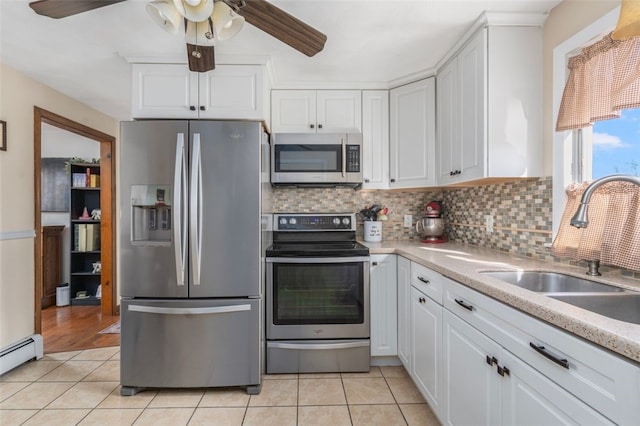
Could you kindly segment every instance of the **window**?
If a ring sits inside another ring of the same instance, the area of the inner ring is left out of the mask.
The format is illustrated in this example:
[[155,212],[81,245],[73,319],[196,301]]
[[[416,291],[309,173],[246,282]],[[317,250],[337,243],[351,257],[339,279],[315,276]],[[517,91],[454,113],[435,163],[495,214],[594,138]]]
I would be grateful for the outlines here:
[[622,110],[621,118],[596,122],[593,127],[591,140],[592,146],[592,156],[591,179],[597,179],[607,175],[620,173],[640,176],[640,109]]
[[[624,114],[620,119],[598,122],[598,126],[572,131],[554,132],[553,143],[553,237],[557,234],[566,201],[565,190],[571,182],[590,180],[598,177],[591,172],[599,173],[598,168],[594,168],[593,164],[602,162],[606,153],[605,146],[599,145],[604,139],[599,139],[601,134],[616,136],[615,132],[609,128],[605,130],[602,125],[614,126],[624,122]],[[592,43],[613,30],[618,20],[620,7],[613,10],[591,25],[556,47],[553,53],[553,110],[554,124],[557,116],[564,88],[568,75],[567,60],[582,48]],[[640,123],[636,129],[640,130]]]

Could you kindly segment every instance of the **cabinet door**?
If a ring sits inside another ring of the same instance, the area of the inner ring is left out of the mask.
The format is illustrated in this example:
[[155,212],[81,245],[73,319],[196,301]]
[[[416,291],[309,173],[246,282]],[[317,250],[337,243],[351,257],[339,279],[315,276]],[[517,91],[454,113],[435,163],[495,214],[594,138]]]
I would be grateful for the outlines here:
[[251,119],[260,120],[264,119],[263,88],[263,74],[261,66],[237,65],[230,65],[226,66],[220,65],[214,71],[199,74],[199,103],[200,107],[199,118],[233,119]]
[[[486,123],[487,119],[486,112],[486,45],[486,29],[480,31],[460,53],[457,60],[458,64],[458,123],[460,130],[460,152],[453,152],[453,165],[456,170],[461,170],[460,174],[455,175],[455,181],[465,181],[485,177],[485,157]],[[498,152],[492,155],[501,155]]]
[[454,158],[459,158],[460,145],[459,130],[460,123],[457,118],[458,110],[457,85],[458,85],[458,63],[457,58],[455,58],[438,71],[437,82],[437,120],[438,124],[437,128],[438,136],[437,140],[438,174],[438,184],[447,184],[454,181],[456,173],[460,166],[457,162],[454,165]]
[[198,74],[189,71],[185,64],[132,64],[132,118],[198,118]]
[[435,185],[435,77],[423,80],[390,90],[390,187],[395,188],[425,187]]
[[572,395],[548,379],[540,373],[506,350],[503,351],[500,357],[500,364],[509,369],[509,374],[501,378],[503,385],[503,414],[502,425],[559,425],[563,424],[598,425],[609,425],[613,423]]
[[375,91],[362,91],[362,115],[363,161],[362,165],[363,171],[363,189],[386,189],[389,185],[389,95],[387,90],[379,90]]
[[442,406],[442,307],[427,296],[411,286],[411,342],[412,350],[411,375],[420,391],[426,399],[431,409],[441,418]]
[[398,325],[398,356],[405,367],[407,371],[411,371],[410,361],[411,357],[410,335],[411,315],[411,298],[410,293],[411,269],[411,261],[398,255],[397,260],[397,289]]
[[271,92],[271,128],[273,133],[316,133],[316,92],[312,90],[275,90]]
[[496,372],[496,366],[488,364],[487,359],[499,358],[501,349],[499,345],[456,316],[445,309],[443,319],[444,410],[441,417],[445,425],[484,425],[491,426],[500,424],[501,418],[501,388],[500,377]]
[[346,90],[342,91],[334,90],[316,91],[317,133],[360,133],[362,128],[362,107],[361,92],[357,90]]
[[373,255],[371,258],[370,291],[371,354],[373,356],[397,356],[397,316],[396,255]]

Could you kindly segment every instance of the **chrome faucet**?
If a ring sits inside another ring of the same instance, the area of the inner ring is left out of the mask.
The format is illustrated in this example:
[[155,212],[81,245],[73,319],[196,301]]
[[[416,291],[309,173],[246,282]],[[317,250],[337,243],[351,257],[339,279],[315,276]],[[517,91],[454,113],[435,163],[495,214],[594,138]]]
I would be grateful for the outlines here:
[[592,182],[586,189],[582,196],[579,207],[570,221],[570,225],[579,228],[585,228],[588,226],[587,211],[591,196],[596,189],[602,185],[614,181],[625,181],[633,183],[640,187],[640,177],[620,174],[606,176]]
[[[587,209],[591,196],[596,189],[602,185],[614,181],[624,181],[633,183],[640,187],[640,177],[618,174],[603,177],[594,181],[588,186],[583,194],[578,208],[570,221],[570,225],[579,228],[585,228],[588,226]],[[599,265],[599,260],[592,260],[587,261],[588,265],[587,275],[596,276],[602,275],[598,271]]]

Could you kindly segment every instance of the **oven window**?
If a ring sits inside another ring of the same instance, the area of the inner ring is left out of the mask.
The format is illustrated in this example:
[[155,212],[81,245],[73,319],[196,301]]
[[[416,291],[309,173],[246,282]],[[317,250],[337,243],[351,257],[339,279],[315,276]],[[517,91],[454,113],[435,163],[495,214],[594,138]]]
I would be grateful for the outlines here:
[[273,310],[274,314],[273,323],[277,325],[330,324],[362,324],[364,320],[364,286],[363,265],[362,261],[353,263],[321,264],[312,264],[298,263],[294,264],[274,263],[273,281],[274,289]]
[[341,145],[277,145],[275,148],[275,166],[276,172],[342,172],[342,149]]

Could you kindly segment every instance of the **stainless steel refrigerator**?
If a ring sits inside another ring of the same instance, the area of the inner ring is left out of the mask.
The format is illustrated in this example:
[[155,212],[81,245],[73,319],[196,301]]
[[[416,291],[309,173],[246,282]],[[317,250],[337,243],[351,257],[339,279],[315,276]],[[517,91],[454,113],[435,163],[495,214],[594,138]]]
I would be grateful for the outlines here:
[[121,395],[132,395],[142,388],[165,388],[247,386],[247,393],[260,393],[263,350],[261,341],[263,313],[262,297],[263,279],[264,239],[261,223],[261,186],[268,173],[260,168],[269,163],[260,157],[270,150],[260,123],[237,121],[163,121],[122,122],[119,162],[119,230],[118,262],[121,302]]

